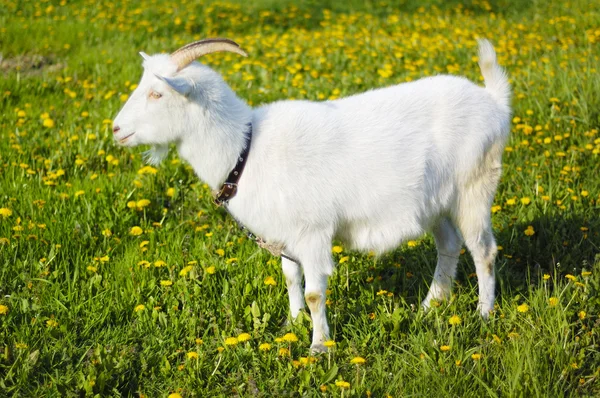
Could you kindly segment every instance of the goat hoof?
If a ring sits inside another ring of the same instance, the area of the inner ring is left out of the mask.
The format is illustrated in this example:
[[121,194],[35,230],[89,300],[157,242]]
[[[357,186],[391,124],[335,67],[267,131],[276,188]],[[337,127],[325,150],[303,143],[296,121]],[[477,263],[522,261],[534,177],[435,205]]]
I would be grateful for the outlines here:
[[311,353],[314,354],[319,354],[328,352],[328,349],[322,344],[312,344],[311,347]]

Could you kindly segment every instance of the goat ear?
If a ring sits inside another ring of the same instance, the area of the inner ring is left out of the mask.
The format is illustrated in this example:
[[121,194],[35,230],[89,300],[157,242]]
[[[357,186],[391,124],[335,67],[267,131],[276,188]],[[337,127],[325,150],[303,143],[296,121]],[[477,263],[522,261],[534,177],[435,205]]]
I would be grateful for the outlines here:
[[145,60],[149,59],[150,56],[144,52],[139,52],[139,55]]
[[174,90],[180,94],[185,96],[190,92],[192,87],[186,79],[182,78],[171,78],[165,77],[158,75],[154,75],[159,79],[166,83]]

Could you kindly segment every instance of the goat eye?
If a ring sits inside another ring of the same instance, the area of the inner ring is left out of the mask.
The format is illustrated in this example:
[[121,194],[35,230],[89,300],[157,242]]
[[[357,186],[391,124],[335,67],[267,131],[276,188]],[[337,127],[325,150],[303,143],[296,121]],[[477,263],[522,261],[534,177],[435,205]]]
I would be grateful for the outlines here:
[[149,94],[149,97],[154,99],[158,99],[162,97],[162,94],[159,93],[155,91],[151,91]]

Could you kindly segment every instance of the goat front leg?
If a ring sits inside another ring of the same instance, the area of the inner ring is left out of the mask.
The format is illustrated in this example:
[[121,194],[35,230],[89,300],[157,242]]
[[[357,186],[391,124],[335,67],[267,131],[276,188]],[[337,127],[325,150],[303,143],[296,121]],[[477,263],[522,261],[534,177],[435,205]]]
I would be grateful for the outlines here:
[[327,350],[323,343],[329,339],[329,328],[326,316],[326,292],[328,275],[313,269],[307,270],[305,267],[305,277],[306,281],[305,288],[305,295],[306,303],[310,310],[313,327],[313,333],[312,338],[311,351],[316,352],[326,352]]
[[304,306],[304,299],[302,285],[302,270],[299,264],[286,258],[282,257],[281,259],[282,269],[286,282],[289,297],[291,321],[295,320]]
[[300,261],[304,272],[305,284],[305,291],[304,296],[306,303],[310,310],[313,328],[311,351],[316,352],[326,352],[327,350],[323,343],[329,339],[329,328],[326,316],[326,293],[328,278],[333,273],[333,262],[331,256],[331,240],[326,238],[321,238],[317,236],[307,239],[308,241],[299,246],[297,257]]

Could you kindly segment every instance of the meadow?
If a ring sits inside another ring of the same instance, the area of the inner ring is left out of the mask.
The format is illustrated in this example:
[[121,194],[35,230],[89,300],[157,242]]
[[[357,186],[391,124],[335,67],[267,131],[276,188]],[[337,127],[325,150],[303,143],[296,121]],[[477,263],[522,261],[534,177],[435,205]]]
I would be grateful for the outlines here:
[[[269,396],[380,397],[546,397],[600,396],[600,10],[584,0],[348,1],[240,1],[74,0],[50,1],[0,0],[0,396],[123,396],[156,397]],[[512,133],[505,152],[503,176],[491,211],[498,245],[496,309],[486,323],[478,314],[476,270],[468,253],[462,253],[452,298],[426,312],[418,307],[426,293],[437,261],[432,237],[410,241],[385,256],[353,252],[337,242],[331,251],[338,268],[330,279],[327,304],[332,337],[328,353],[310,357],[310,317],[305,313],[288,324],[288,299],[279,259],[258,248],[213,201],[209,190],[173,150],[160,167],[145,165],[140,148],[122,149],[112,141],[112,120],[135,87],[142,71],[139,53],[169,52],[196,39],[218,36],[234,39],[250,54],[246,59],[227,53],[207,55],[201,60],[220,72],[238,95],[253,105],[284,99],[330,100],[371,89],[443,73],[462,75],[481,83],[476,54],[476,38],[490,38],[513,85]]]

